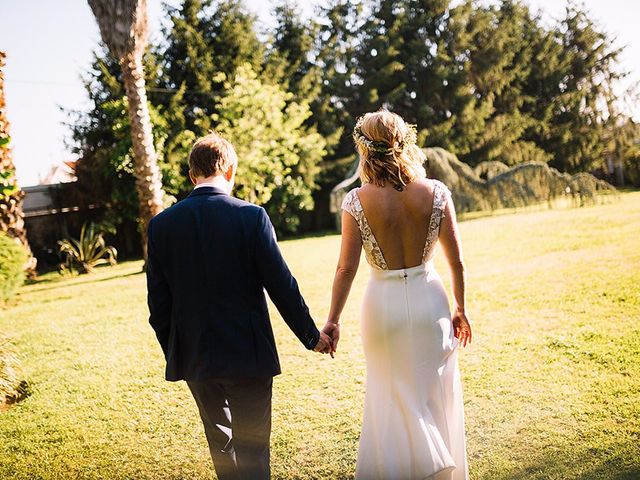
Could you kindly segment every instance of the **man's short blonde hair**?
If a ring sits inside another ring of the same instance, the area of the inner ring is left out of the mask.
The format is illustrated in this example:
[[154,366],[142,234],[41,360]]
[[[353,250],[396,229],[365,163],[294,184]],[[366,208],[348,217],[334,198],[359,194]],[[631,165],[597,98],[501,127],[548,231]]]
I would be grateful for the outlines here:
[[189,165],[190,173],[195,177],[209,177],[226,172],[232,165],[237,164],[237,156],[232,144],[216,133],[211,133],[198,139],[193,146],[189,156]]

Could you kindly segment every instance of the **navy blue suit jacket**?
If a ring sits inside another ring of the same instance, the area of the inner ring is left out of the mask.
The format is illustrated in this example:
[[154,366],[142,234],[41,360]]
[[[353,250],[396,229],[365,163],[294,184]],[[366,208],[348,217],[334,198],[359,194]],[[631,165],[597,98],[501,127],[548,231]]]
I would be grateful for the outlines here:
[[270,219],[263,208],[237,199],[214,187],[199,187],[185,199],[153,218],[148,226],[148,257],[146,269],[150,316],[149,321],[155,331],[166,358],[166,379],[171,381],[234,377],[274,376],[281,372],[264,292],[265,288],[287,324],[307,349],[313,349],[319,338],[319,332],[277,245]]

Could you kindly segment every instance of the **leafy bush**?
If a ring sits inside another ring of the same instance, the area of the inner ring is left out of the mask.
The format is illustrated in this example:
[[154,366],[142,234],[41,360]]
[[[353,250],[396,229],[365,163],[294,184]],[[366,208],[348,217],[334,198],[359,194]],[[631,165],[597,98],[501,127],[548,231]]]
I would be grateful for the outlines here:
[[0,232],[0,303],[5,302],[11,298],[19,287],[23,284],[25,277],[24,267],[27,260],[27,254],[25,250],[19,242]]
[[117,252],[115,248],[111,246],[106,246],[102,233],[96,231],[96,226],[92,223],[85,223],[81,229],[80,238],[77,240],[73,238],[59,241],[59,252],[65,256],[65,261],[60,267],[62,272],[72,272],[77,270],[81,273],[90,273],[99,265],[106,264],[115,265],[117,257]]
[[300,212],[314,208],[312,193],[315,188],[315,178],[319,170],[318,165],[325,153],[326,142],[316,129],[305,124],[311,113],[308,103],[295,101],[292,94],[287,92],[278,85],[272,85],[262,81],[248,63],[239,66],[234,79],[225,83],[226,92],[217,105],[218,113],[213,116],[217,132],[232,142],[238,155],[239,161],[234,194],[238,197],[264,206],[270,215],[275,228],[280,233],[293,233],[298,229]]

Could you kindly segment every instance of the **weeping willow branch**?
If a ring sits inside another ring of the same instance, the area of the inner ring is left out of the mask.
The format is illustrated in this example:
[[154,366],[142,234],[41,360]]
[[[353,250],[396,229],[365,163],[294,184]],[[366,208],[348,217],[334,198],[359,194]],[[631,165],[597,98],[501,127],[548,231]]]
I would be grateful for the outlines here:
[[[509,208],[517,208],[536,205],[545,205],[551,207],[557,200],[568,200],[571,206],[583,206],[597,203],[612,198],[618,198],[618,192],[612,185],[587,173],[570,174],[562,173],[542,162],[531,161],[511,167],[496,161],[479,163],[474,170],[468,165],[458,160],[455,155],[441,148],[423,148],[427,160],[425,164],[429,177],[443,181],[451,190],[457,213],[481,212]],[[359,181],[356,159],[350,175],[333,189],[331,195],[331,211],[336,213],[337,225],[340,226],[340,205],[347,191]]]

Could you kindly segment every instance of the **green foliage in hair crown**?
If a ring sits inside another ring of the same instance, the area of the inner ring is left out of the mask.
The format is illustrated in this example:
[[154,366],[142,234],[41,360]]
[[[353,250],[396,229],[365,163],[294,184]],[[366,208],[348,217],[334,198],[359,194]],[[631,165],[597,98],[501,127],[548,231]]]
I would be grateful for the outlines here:
[[[394,147],[383,141],[374,141],[367,137],[362,131],[362,125],[364,117],[360,117],[357,122],[353,132],[353,137],[355,144],[374,152],[389,155],[394,152]],[[416,125],[407,124],[407,132],[404,138],[397,147],[401,150],[404,150],[407,146],[415,144],[417,139],[417,132]]]

